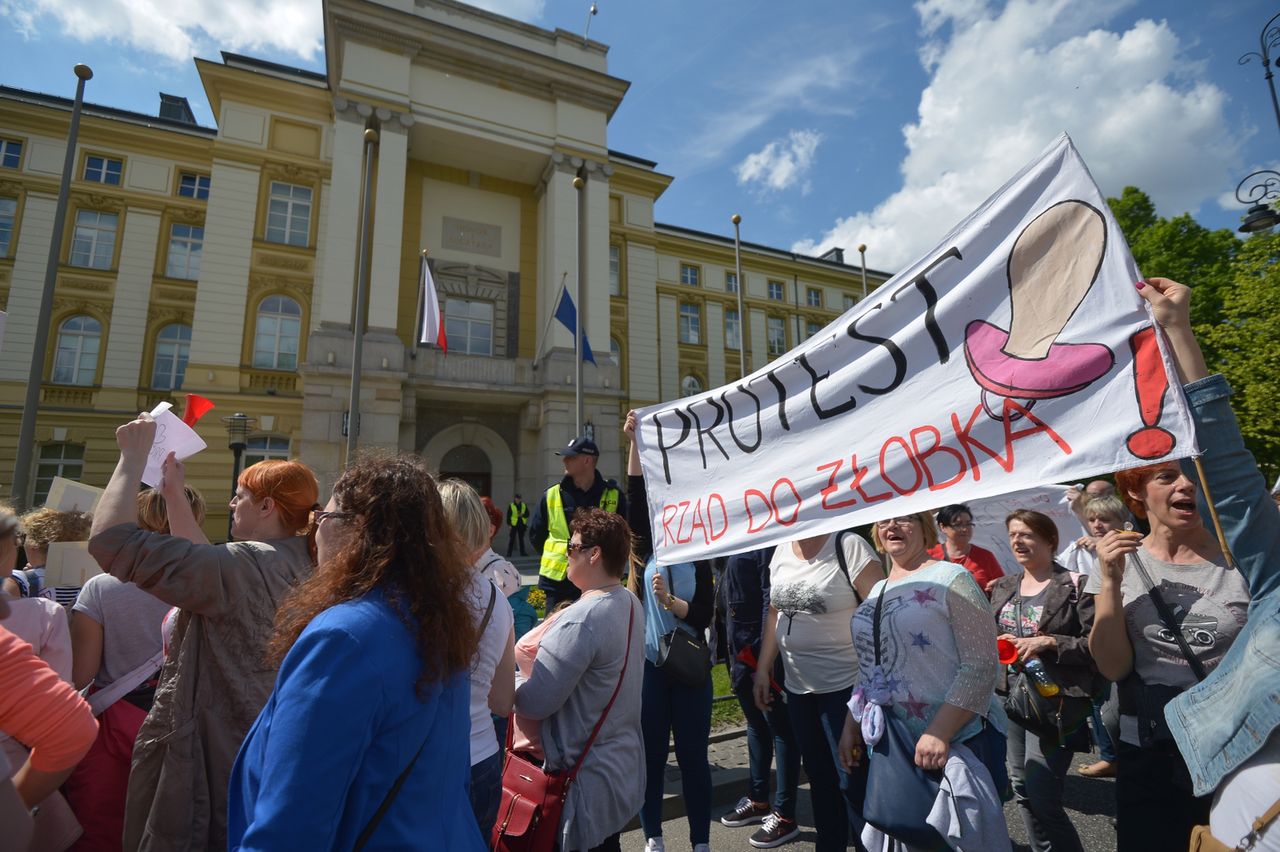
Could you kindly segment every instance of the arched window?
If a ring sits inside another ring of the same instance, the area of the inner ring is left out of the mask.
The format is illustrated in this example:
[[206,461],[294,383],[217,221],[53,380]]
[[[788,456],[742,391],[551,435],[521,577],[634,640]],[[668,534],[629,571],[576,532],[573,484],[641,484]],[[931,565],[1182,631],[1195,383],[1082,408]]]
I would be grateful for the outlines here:
[[170,324],[161,329],[157,338],[153,369],[152,388],[160,390],[176,390],[181,389],[189,356],[191,333],[191,327],[184,324]]
[[621,366],[621,345],[617,339],[610,337],[610,355],[615,366]]
[[681,396],[686,397],[698,394],[704,390],[701,382],[695,375],[686,375],[681,382]]
[[102,328],[98,320],[86,315],[78,315],[66,319],[59,328],[52,379],[54,383],[76,385],[91,385],[95,382]]
[[290,440],[286,437],[268,435],[252,437],[248,439],[243,461],[245,467],[266,460],[287,460],[290,456]]
[[258,307],[252,364],[256,368],[295,370],[297,366],[301,325],[301,309],[297,302],[287,296],[273,295],[263,300]]

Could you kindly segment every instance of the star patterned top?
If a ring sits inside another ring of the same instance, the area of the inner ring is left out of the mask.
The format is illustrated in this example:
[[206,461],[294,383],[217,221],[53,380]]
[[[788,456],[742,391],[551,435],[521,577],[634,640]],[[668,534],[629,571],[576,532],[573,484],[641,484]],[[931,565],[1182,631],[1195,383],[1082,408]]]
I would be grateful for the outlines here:
[[[865,698],[881,704],[905,723],[917,740],[944,702],[973,712],[975,716],[952,739],[961,742],[979,732],[983,716],[1002,731],[1006,722],[994,695],[998,666],[995,647],[996,631],[987,598],[966,568],[949,562],[933,562],[890,584],[879,582],[868,599],[855,612],[850,624],[863,678],[859,685]],[[876,599],[884,593],[880,643],[880,665],[876,666],[873,627]]]

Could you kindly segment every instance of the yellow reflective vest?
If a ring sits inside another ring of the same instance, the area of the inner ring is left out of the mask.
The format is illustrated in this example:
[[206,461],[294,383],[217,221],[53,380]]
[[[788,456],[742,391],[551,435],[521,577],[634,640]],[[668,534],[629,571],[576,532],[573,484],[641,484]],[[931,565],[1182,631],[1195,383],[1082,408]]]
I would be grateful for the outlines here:
[[[543,548],[540,564],[540,575],[558,581],[565,580],[568,565],[567,546],[570,535],[559,484],[549,487],[545,496],[548,524],[548,533]],[[619,502],[619,489],[608,485],[602,493],[598,507],[609,512],[616,512]]]
[[513,527],[526,524],[528,519],[529,514],[527,504],[512,502],[508,508],[508,522],[509,526]]

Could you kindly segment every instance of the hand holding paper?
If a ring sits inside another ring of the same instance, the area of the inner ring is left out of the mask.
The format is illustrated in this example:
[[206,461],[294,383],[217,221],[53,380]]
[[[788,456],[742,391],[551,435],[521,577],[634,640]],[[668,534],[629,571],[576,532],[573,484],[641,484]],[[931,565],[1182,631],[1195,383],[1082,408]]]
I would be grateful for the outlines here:
[[[143,483],[157,488],[162,482],[164,460],[172,453],[176,460],[185,459],[206,448],[206,443],[199,435],[172,412],[170,403],[164,402],[159,405],[148,415],[144,415],[117,430],[117,439],[124,461],[134,460],[140,451],[146,452],[146,465],[141,478]],[[152,440],[147,444],[148,432]],[[139,450],[146,446],[149,450]]]

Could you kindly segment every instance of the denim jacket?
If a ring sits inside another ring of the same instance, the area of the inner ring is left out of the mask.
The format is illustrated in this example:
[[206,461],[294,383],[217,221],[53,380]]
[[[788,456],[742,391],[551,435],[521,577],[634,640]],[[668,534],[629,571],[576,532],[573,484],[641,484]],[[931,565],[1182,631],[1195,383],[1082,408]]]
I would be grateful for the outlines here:
[[[1247,623],[1224,658],[1207,678],[1172,701],[1165,709],[1166,718],[1191,774],[1197,796],[1212,792],[1226,776],[1257,752],[1280,722],[1280,516],[1251,454],[1245,449],[1234,414],[1228,403],[1230,388],[1220,374],[1187,384],[1184,388],[1195,420],[1208,489],[1214,498],[1229,546],[1248,586],[1251,599]],[[1199,496],[1202,514],[1207,514],[1203,488]],[[1189,476],[1193,476],[1190,459],[1184,461]]]

